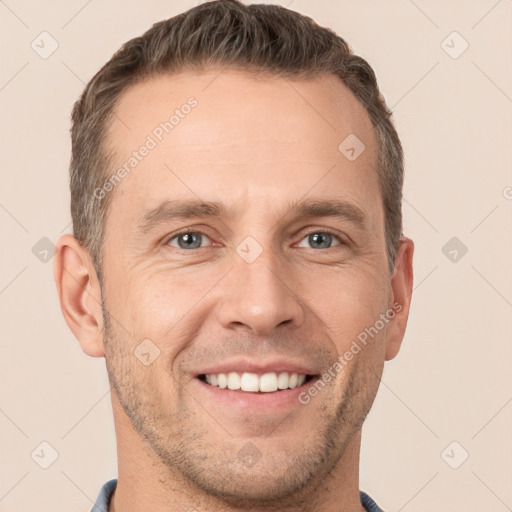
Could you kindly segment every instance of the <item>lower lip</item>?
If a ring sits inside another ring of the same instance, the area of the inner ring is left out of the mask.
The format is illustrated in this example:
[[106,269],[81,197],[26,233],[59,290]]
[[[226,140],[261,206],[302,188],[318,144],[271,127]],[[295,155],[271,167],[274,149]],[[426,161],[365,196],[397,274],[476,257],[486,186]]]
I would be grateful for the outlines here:
[[244,392],[240,390],[232,390],[211,385],[197,378],[192,379],[200,391],[204,394],[216,402],[222,404],[247,412],[278,413],[283,414],[286,410],[303,405],[299,400],[299,395],[311,386],[319,377],[314,377],[299,387],[295,388],[266,393],[262,392]]

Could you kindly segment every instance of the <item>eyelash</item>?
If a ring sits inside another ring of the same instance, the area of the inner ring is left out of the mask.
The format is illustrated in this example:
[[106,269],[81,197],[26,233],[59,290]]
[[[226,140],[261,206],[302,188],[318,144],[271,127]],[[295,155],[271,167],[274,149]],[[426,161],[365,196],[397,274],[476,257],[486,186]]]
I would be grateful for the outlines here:
[[[329,229],[323,228],[313,230],[305,234],[300,240],[301,241],[313,234],[328,234],[334,237],[339,241],[339,245],[337,245],[323,250],[334,249],[337,247],[346,246],[347,242],[337,233]],[[187,234],[200,234],[210,239],[207,233],[198,229],[186,229],[186,230],[176,233],[170,237],[165,241],[164,245],[170,245],[171,241],[180,236]],[[178,247],[172,247],[179,251],[187,252],[191,252],[200,249],[204,249],[204,247],[200,247],[195,249],[182,249]]]

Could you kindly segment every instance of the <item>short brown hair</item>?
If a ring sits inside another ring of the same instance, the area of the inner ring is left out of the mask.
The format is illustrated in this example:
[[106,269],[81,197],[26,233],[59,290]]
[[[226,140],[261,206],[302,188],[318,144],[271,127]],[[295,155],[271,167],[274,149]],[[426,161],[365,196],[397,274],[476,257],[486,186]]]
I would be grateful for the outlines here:
[[289,78],[308,78],[328,74],[338,76],[366,109],[373,125],[378,145],[377,173],[384,206],[386,244],[389,266],[392,271],[402,232],[402,220],[403,154],[401,144],[391,119],[391,114],[378,88],[374,71],[364,59],[354,54],[347,43],[330,29],[318,26],[311,18],[277,5],[245,5],[237,0],[218,0],[202,4],[172,18],[156,23],[141,36],[128,40],[93,77],[74,106],[72,114],[72,156],[70,166],[71,209],[74,235],[89,252],[99,276],[101,270],[103,235],[111,193],[99,201],[94,192],[104,181],[112,162],[113,152],[108,150],[105,142],[107,130],[114,116],[113,109],[121,93],[129,86],[155,75],[176,73],[188,69],[198,71],[211,67],[228,67]]

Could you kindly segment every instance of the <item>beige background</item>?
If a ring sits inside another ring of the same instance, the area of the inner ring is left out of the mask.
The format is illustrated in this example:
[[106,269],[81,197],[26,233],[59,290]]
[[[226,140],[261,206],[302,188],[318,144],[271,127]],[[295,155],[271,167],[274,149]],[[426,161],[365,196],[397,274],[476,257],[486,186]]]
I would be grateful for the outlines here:
[[[373,65],[389,105],[393,108],[406,154],[407,170],[404,207],[405,232],[416,241],[414,297],[409,325],[401,354],[387,365],[377,399],[365,425],[361,461],[361,488],[371,494],[386,511],[512,511],[512,402],[511,374],[512,242],[510,224],[512,209],[511,144],[512,129],[511,0],[346,2],[331,0],[285,0],[276,2],[311,16],[319,23],[333,28]],[[195,5],[197,1],[28,1],[2,0],[0,4],[1,73],[0,77],[1,147],[0,223],[2,236],[0,291],[1,322],[0,472],[0,511],[89,511],[103,482],[117,476],[115,438],[104,360],[86,357],[62,319],[53,282],[51,252],[45,257],[43,236],[54,242],[70,227],[67,165],[70,157],[69,124],[70,109],[86,83],[122,42],[145,31],[151,24]],[[468,253],[452,262],[441,249],[454,235],[468,248]],[[38,35],[45,30],[58,42],[58,49],[45,60],[31,48],[32,40],[50,50],[51,40]],[[40,467],[52,452],[42,442],[48,442],[60,455],[47,470]],[[470,47],[456,59],[464,41],[451,32],[457,31]],[[465,449],[470,457],[457,469],[450,468],[461,461]]]

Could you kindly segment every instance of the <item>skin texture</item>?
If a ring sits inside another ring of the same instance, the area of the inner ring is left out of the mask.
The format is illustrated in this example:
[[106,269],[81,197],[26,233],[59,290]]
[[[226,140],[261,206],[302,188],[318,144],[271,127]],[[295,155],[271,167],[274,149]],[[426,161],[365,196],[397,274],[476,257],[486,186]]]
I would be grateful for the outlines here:
[[[155,77],[127,89],[117,103],[115,120],[107,139],[121,167],[161,122],[193,96],[198,105],[115,187],[106,226],[103,270],[103,295],[87,251],[69,234],[60,239],[55,260],[55,275],[64,317],[87,355],[105,358],[110,382],[118,448],[119,480],[111,508],[120,512],[195,510],[206,511],[360,511],[358,481],[361,426],[373,402],[385,362],[397,354],[405,331],[412,289],[413,241],[403,237],[395,263],[395,272],[390,276],[386,255],[383,210],[376,171],[376,140],[368,115],[349,90],[334,75],[305,80],[250,76],[237,70],[212,71]],[[306,405],[296,403],[281,411],[243,410],[212,398],[194,376],[200,369],[239,355],[255,361],[279,356],[300,362],[318,374],[328,369],[362,331],[374,324],[395,302],[401,308],[356,356]],[[226,206],[227,216],[166,219],[145,230],[138,229],[145,214],[173,199],[216,201]],[[364,224],[337,217],[296,217],[289,206],[302,199],[346,201],[364,213]],[[337,147],[350,134],[355,134],[367,148],[355,161],[349,161]],[[263,252],[249,264],[236,248],[250,235]],[[133,353],[145,338],[160,352],[147,367]],[[185,228],[198,232],[195,248],[188,248],[176,234]],[[244,449],[256,450],[260,458],[252,465],[244,464],[240,455]],[[309,234],[333,233],[320,248]]]

